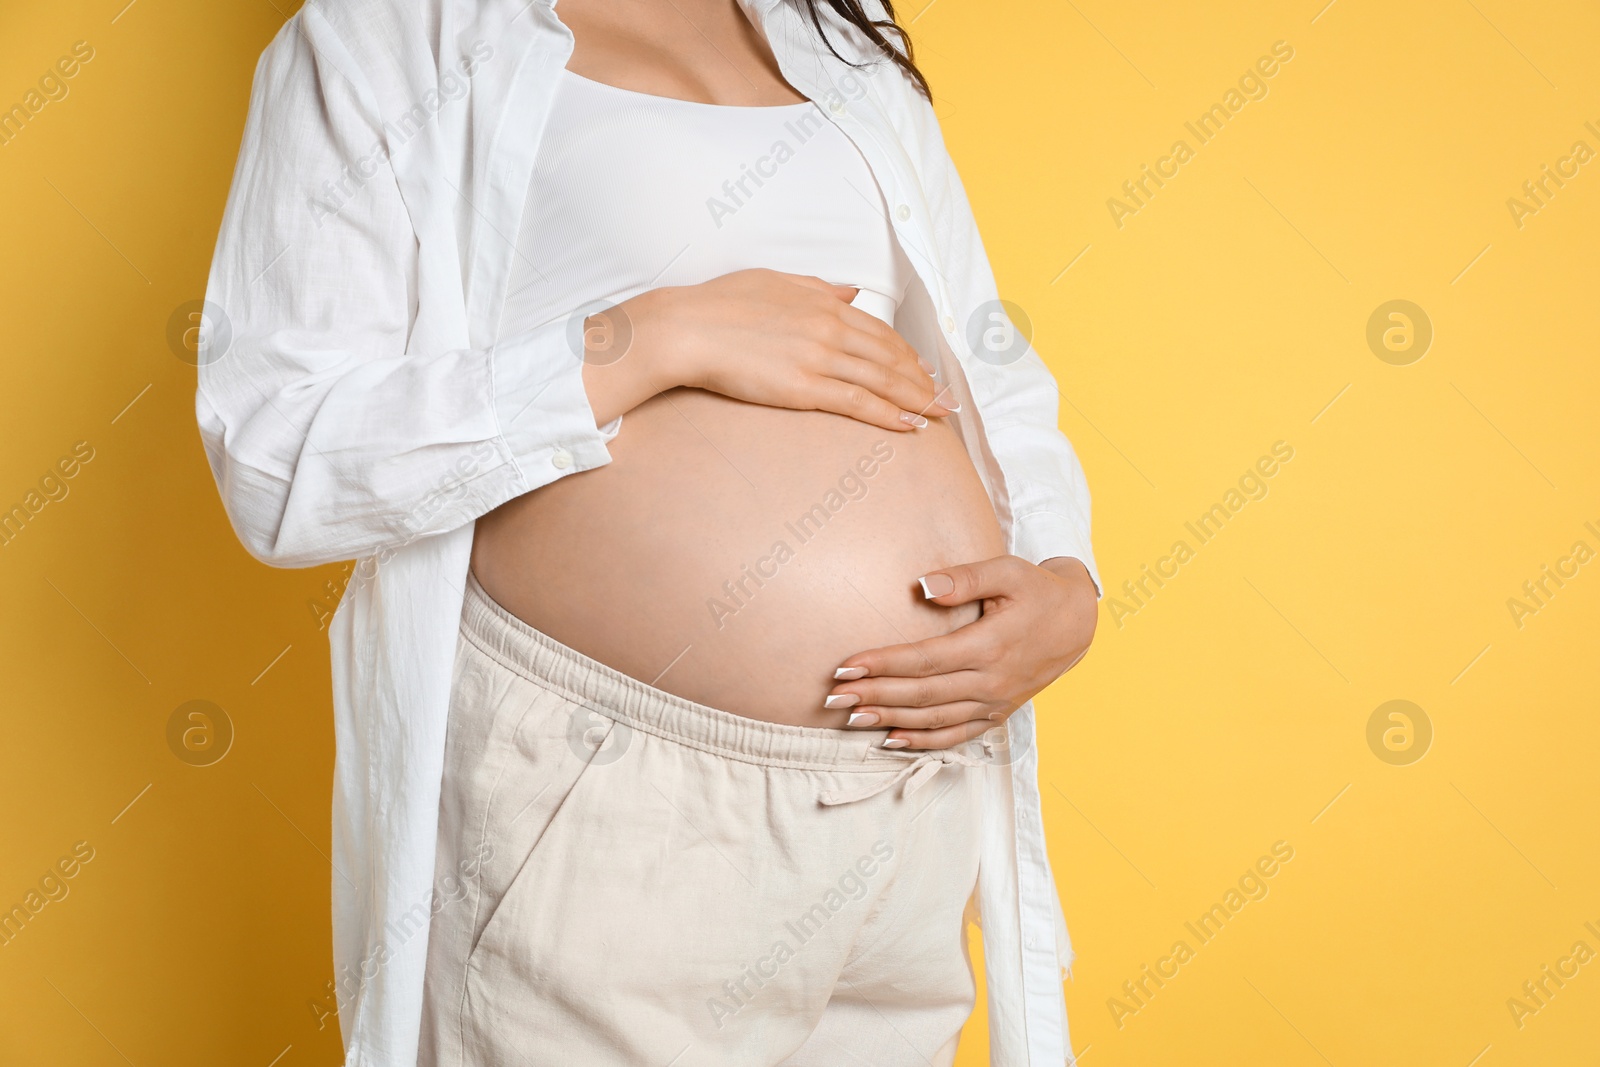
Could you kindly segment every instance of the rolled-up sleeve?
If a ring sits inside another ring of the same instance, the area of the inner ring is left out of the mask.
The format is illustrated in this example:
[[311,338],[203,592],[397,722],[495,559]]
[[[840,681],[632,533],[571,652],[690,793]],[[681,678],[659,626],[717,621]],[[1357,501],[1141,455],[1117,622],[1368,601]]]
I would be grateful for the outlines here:
[[980,395],[976,381],[973,388],[985,410],[985,425],[989,446],[1005,478],[1012,515],[1012,553],[1037,564],[1052,558],[1071,557],[1083,563],[1101,596],[1104,591],[1092,549],[1090,497],[1086,477],[1070,441],[1057,427],[1058,396],[1052,375],[1031,349],[1026,357],[996,373]]
[[1085,476],[1068,439],[1053,427],[1018,423],[991,434],[992,449],[1005,472],[1013,509],[1013,553],[1037,564],[1052,558],[1069,557],[1083,562],[1099,594],[1104,593],[1091,542],[1089,493]]
[[[1074,557],[1083,563],[1101,596],[1104,591],[1092,550],[1090,494],[1085,473],[1074,448],[1058,425],[1060,392],[1054,376],[1030,343],[1017,354],[1006,352],[1002,358],[985,359],[974,353],[964,366],[982,417],[988,446],[1002,472],[1012,515],[1012,553],[1037,564],[1056,557]],[[940,240],[953,274],[960,273],[954,291],[982,301],[978,306],[956,306],[959,324],[976,316],[990,323],[992,314],[1006,314],[998,304],[993,276],[967,196],[953,162],[945,151],[930,107],[923,109],[925,151],[941,162],[946,181],[928,189],[931,198],[947,198],[934,210],[951,224]]]
[[230,521],[252,555],[278,566],[307,566],[357,557],[462,526],[505,501],[568,474],[605,464],[617,423],[597,428],[582,382],[582,362],[559,321],[486,346],[429,349],[414,338],[453,332],[418,322],[420,288],[459,285],[454,253],[423,263],[409,208],[387,158],[384,130],[346,68],[328,60],[296,15],[264,52],[255,73],[243,140],[210,272],[196,406],[202,439]]

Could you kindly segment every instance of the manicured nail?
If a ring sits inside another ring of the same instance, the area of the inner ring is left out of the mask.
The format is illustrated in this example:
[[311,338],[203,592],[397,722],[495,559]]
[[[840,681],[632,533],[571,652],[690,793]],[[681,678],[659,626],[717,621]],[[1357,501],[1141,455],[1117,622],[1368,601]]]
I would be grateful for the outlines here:
[[901,421],[906,423],[916,428],[920,428],[924,427],[928,424],[928,420],[922,416],[912,412],[906,411],[902,411],[899,417]]
[[824,707],[831,710],[848,708],[860,703],[861,697],[855,694],[835,694],[825,697]]
[[961,404],[955,400],[949,390],[947,389],[940,392],[936,397],[936,402],[951,412],[958,412],[962,410]]
[[867,674],[867,669],[864,667],[859,667],[837,668],[834,672],[833,677],[837,680],[843,681],[863,679]]
[[936,376],[937,371],[934,365],[919,355],[918,361],[923,370],[930,376]]
[[953,593],[955,586],[952,578],[944,574],[933,574],[918,578],[925,599],[931,599]]
[[866,712],[855,712],[850,715],[847,726],[852,727],[865,727],[874,725],[879,721],[879,717],[876,713]]
[[890,738],[885,740],[881,743],[881,747],[888,749],[896,749],[908,747],[910,743],[908,740],[899,738]]

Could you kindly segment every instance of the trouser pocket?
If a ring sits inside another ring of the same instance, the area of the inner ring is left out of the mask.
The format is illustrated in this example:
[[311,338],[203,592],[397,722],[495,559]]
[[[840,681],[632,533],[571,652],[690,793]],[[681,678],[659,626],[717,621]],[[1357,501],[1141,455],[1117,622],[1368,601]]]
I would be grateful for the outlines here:
[[801,1045],[821,1017],[863,924],[878,910],[896,869],[892,840],[897,800],[887,793],[849,808],[823,808],[815,798],[829,778],[808,770],[758,765],[641,731],[611,763],[593,759],[577,777],[482,933],[466,970],[463,1021],[469,1067],[518,1063],[528,1067],[618,1067],[671,1062],[678,1053],[698,1067],[771,1067]]
[[560,823],[562,808],[588,770],[615,760],[628,727],[515,673],[464,641],[454,683],[441,794],[436,871],[449,873],[462,892],[436,913],[431,923],[419,1067],[454,1067],[481,1062],[465,1024],[467,980],[478,945],[513,888],[526,876],[535,877],[546,835]]
[[585,705],[564,701],[525,716],[510,737],[503,764],[481,805],[483,850],[493,857],[482,864],[473,935],[468,958],[469,967],[485,937],[492,933],[502,908],[525,879],[537,878],[543,846],[558,829],[582,782],[589,774],[612,764],[628,736],[627,727]]

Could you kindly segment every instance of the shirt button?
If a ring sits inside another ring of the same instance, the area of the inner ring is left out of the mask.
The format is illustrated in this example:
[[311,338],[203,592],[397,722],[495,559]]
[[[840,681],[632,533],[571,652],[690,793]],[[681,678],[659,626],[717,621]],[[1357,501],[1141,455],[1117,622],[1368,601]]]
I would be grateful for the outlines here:
[[903,222],[909,220],[911,216],[911,210],[909,206],[902,203],[896,209],[896,215],[899,220]]
[[829,100],[828,106],[830,111],[836,114],[840,114],[845,110],[845,106],[841,98],[836,96]]
[[572,464],[572,457],[570,453],[564,449],[557,449],[553,454],[551,458],[551,462],[554,467],[558,469],[568,469]]
[[943,329],[947,333],[954,333],[956,326],[954,318],[949,315],[944,315],[942,322]]

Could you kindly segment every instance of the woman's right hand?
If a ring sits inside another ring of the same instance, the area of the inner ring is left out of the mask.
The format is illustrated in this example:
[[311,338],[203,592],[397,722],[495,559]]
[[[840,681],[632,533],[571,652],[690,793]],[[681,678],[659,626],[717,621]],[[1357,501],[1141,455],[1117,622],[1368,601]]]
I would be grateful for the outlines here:
[[[890,430],[909,431],[957,409],[937,399],[941,389],[910,345],[890,325],[849,304],[858,290],[812,277],[750,268],[695,285],[650,290],[586,320],[585,387],[598,424],[603,425],[667,389],[687,385],[764,406],[832,412]],[[626,347],[620,352],[605,347],[607,338]]]

